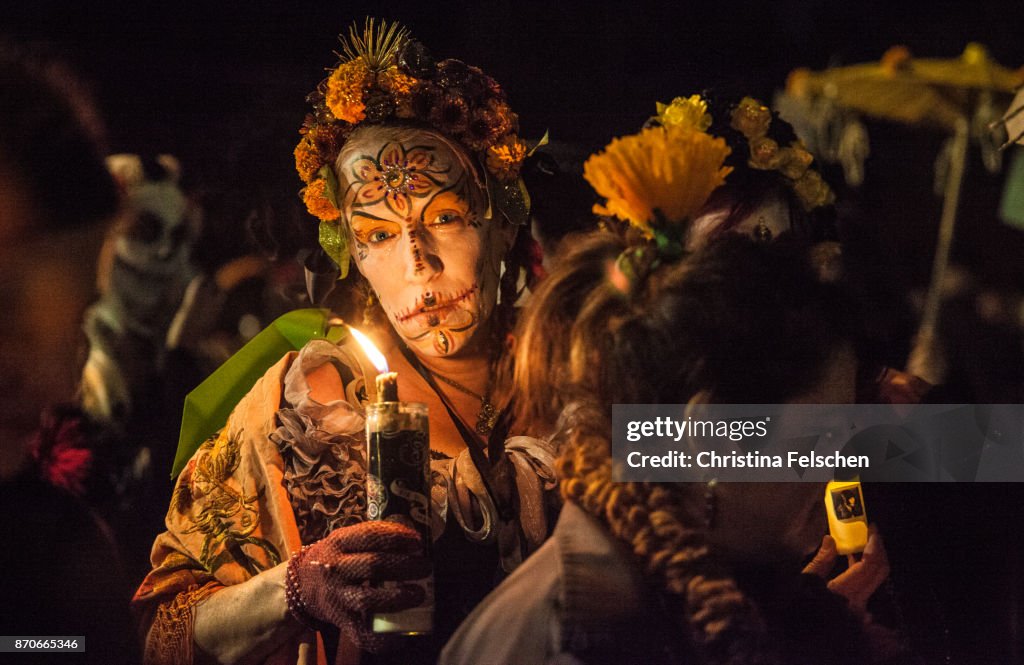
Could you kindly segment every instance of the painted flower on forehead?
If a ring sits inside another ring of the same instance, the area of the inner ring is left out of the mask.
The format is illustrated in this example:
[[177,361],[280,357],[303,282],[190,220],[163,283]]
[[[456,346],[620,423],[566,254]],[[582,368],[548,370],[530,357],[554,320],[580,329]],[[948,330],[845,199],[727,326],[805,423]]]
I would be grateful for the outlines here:
[[770,109],[759,101],[750,97],[744,97],[733,111],[731,121],[731,126],[742,133],[748,140],[752,140],[764,137],[767,133],[772,117]]
[[387,143],[375,157],[365,156],[356,160],[350,167],[354,190],[353,206],[368,206],[385,199],[389,209],[404,216],[412,209],[411,197],[421,198],[446,182],[451,167],[438,164],[433,150],[423,146],[406,147],[399,143]]
[[679,126],[688,127],[704,132],[712,125],[712,118],[708,112],[708,106],[706,101],[702,99],[700,95],[692,95],[688,98],[676,97],[669,105],[656,101],[656,108],[657,114],[655,118],[662,126]]
[[590,157],[584,165],[584,177],[607,203],[593,207],[596,214],[616,217],[633,225],[649,237],[653,236],[652,224],[660,217],[670,222],[679,223],[695,215],[713,191],[723,183],[731,168],[722,165],[730,151],[724,140],[684,126],[648,127],[637,134],[613,140],[602,152]]

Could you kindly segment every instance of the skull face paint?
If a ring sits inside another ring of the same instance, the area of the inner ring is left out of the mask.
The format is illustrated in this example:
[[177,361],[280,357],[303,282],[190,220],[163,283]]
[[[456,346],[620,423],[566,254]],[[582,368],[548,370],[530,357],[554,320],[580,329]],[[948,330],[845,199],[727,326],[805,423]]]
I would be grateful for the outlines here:
[[428,356],[454,356],[466,348],[481,325],[488,319],[496,302],[500,260],[506,248],[502,235],[491,220],[483,220],[484,196],[467,158],[439,134],[425,130],[388,127],[369,127],[351,136],[338,159],[337,169],[342,189],[342,208],[350,234],[350,244],[358,269],[368,279],[397,334],[418,354]]

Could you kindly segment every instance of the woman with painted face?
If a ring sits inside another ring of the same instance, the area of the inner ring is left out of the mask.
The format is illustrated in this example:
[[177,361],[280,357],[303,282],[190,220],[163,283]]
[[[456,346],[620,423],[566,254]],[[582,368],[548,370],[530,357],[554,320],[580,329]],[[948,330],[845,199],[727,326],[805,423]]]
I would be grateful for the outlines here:
[[377,398],[376,370],[351,336],[338,343],[316,340],[272,366],[235,408],[223,429],[198,449],[179,476],[166,521],[168,529],[154,544],[152,569],[135,596],[134,605],[142,618],[147,662],[433,662],[446,637],[504,572],[511,571],[548,533],[545,490],[553,488],[552,451],[546,442],[520,435],[501,413],[497,370],[502,360],[530,235],[519,228],[529,216],[518,172],[527,151],[516,135],[517,121],[495,80],[455,59],[437,62],[400,27],[368,23],[364,32],[351,31],[341,61],[308,99],[312,102],[295,155],[307,209],[320,220],[320,244],[349,292],[359,294],[365,310],[361,325],[396,373],[401,401],[425,403],[429,409],[432,562],[436,593],[433,636],[395,641],[371,630],[371,615],[413,608],[423,600],[423,588],[404,582],[422,578],[430,567],[419,532],[396,522],[368,520],[365,407]]

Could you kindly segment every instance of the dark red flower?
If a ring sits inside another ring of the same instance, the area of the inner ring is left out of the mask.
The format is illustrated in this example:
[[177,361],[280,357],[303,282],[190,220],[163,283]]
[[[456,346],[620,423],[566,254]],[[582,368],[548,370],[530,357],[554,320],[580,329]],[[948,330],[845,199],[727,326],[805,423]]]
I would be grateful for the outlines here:
[[42,478],[54,486],[62,488],[75,495],[81,497],[86,494],[86,483],[93,465],[93,452],[89,447],[89,442],[86,433],[87,423],[83,415],[72,410],[55,408],[44,412],[40,429],[35,433],[29,447],[32,456],[38,466]]

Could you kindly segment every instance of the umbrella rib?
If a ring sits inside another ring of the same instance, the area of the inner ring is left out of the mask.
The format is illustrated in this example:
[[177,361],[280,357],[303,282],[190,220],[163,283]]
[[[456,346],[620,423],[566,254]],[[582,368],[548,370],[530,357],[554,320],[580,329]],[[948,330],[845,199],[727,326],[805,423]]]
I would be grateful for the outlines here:
[[1002,145],[999,147],[999,151],[1003,151],[1012,145],[1024,138],[1024,129],[1013,138],[1008,140]]
[[1011,111],[1010,111],[1001,118],[997,120],[990,124],[990,128],[994,128],[996,126],[1001,123],[1006,124],[1007,122],[1023,112],[1024,112],[1024,105],[1022,105]]

